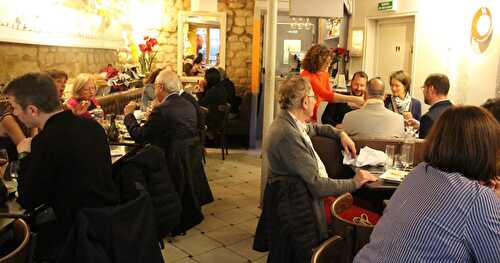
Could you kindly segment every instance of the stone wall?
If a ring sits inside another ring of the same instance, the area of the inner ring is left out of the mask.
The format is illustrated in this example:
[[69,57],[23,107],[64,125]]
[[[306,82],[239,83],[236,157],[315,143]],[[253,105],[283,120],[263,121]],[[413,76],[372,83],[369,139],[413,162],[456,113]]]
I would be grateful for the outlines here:
[[254,0],[218,0],[218,7],[219,11],[227,11],[227,17],[226,62],[226,71],[229,78],[234,82],[237,87],[237,92],[240,94],[250,90],[251,70],[252,48],[253,22],[254,8]]
[[[235,84],[237,89],[237,93],[241,95],[246,91],[250,89],[252,41],[253,22],[254,0],[218,0],[218,11],[223,11],[227,12],[226,55],[226,71],[227,75]],[[158,38],[159,47],[160,47],[156,61],[153,67],[166,67],[176,71],[177,67],[177,25],[178,11],[183,10],[190,10],[190,0],[166,0],[165,5],[165,15],[170,17],[169,24],[163,25]]]
[[96,73],[109,63],[116,65],[118,62],[117,50],[103,49],[83,48],[63,47],[34,45],[0,42],[0,84],[4,84],[15,77],[28,72],[48,70],[49,69],[58,69],[66,71],[70,77],[74,77],[79,73]]

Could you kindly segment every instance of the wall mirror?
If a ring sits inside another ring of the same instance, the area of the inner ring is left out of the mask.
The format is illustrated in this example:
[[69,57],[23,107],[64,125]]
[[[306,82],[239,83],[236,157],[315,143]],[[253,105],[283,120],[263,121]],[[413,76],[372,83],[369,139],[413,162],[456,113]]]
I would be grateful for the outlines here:
[[[183,82],[196,81],[204,76],[204,70],[215,66],[225,68],[226,32],[226,13],[224,12],[180,11],[178,19],[178,40],[177,63],[177,72],[181,75]],[[201,67],[195,63],[201,59]]]

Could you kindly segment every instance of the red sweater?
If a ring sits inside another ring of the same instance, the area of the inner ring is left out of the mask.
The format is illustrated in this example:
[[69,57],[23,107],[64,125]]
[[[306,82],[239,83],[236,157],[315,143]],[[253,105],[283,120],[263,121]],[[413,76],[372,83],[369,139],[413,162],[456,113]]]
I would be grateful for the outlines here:
[[328,72],[323,71],[319,71],[315,73],[312,73],[306,70],[304,70],[299,74],[303,77],[308,78],[311,84],[313,90],[317,98],[314,110],[314,113],[312,117],[312,121],[316,121],[317,117],[317,110],[321,101],[333,102],[334,97],[334,93],[329,84],[329,77]]

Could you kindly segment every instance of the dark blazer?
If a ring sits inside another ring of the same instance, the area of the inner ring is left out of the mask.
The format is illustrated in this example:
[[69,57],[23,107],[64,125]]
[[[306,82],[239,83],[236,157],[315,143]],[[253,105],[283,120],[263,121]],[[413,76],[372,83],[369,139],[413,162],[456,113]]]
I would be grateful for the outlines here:
[[180,96],[191,103],[195,108],[197,113],[197,126],[200,131],[203,129],[206,124],[205,116],[201,109],[201,108],[198,102],[194,96],[186,92],[183,92]]
[[112,180],[110,151],[104,129],[94,120],[77,117],[70,111],[63,111],[50,117],[38,135],[33,138],[31,145],[31,153],[26,157],[22,159],[20,164],[18,193],[20,197],[16,200],[25,208],[31,210],[42,204],[47,204],[53,208],[57,218],[57,228],[56,233],[52,233],[52,238],[60,241],[64,239],[72,226],[79,211],[83,208],[96,208],[115,205],[119,203],[118,192]]
[[197,135],[197,115],[195,107],[189,102],[177,94],[171,94],[159,105],[154,108],[147,122],[142,126],[139,125],[133,114],[129,114],[125,116],[124,122],[130,135],[137,143],[150,143],[157,145],[166,150],[173,141],[190,138]]
[[419,138],[425,138],[430,131],[430,128],[431,130],[433,124],[447,108],[453,106],[453,105],[449,100],[445,100],[436,103],[430,107],[428,112],[422,116],[421,120],[420,121],[419,134]]
[[329,124],[335,127],[336,125],[341,124],[346,113],[347,113],[353,110],[347,103],[328,103],[323,113],[321,120],[322,124]]
[[[421,115],[421,102],[417,99],[412,97],[411,99],[410,106],[410,111],[413,117],[414,118],[419,121],[420,121]],[[392,96],[388,94],[384,102],[386,108],[392,111],[394,111],[394,109],[392,105]]]
[[[295,121],[288,111],[282,110],[278,116],[271,125],[263,145],[263,149],[264,163],[268,169],[264,175],[271,180],[275,177],[280,176],[293,176],[301,178],[306,184],[312,197],[312,205],[319,234],[321,239],[326,239],[328,235],[322,197],[332,195],[336,195],[355,190],[355,185],[352,179],[333,179],[320,177],[318,174],[318,164],[312,146],[302,137]],[[307,132],[310,137],[320,135],[338,139],[340,131],[329,125],[318,125],[315,124],[307,126]]]

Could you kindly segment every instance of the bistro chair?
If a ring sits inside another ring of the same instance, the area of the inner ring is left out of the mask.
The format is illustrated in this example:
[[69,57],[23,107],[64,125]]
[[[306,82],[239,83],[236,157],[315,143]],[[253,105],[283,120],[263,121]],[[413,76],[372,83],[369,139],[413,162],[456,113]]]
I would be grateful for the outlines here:
[[[6,240],[2,245],[2,253],[0,256],[0,263],[29,263],[33,262],[35,244],[36,242],[36,234],[31,233],[27,223],[22,219],[23,215],[1,213],[0,218],[16,218],[11,225],[7,226],[8,229],[2,230],[2,235],[6,236],[11,235],[9,240]],[[6,249],[7,251],[3,250]]]
[[342,255],[344,251],[345,241],[342,237],[336,235],[331,237],[325,241],[318,247],[314,249],[313,254],[311,259],[311,263],[333,263],[342,262],[343,255]]
[[340,196],[333,202],[331,207],[332,217],[332,222],[334,234],[341,236],[345,239],[345,257],[343,262],[351,262],[356,254],[363,246],[369,242],[369,238],[375,225],[380,218],[380,215],[360,207],[353,205],[354,201],[352,196],[349,192]]
[[341,154],[342,147],[339,139],[337,139],[321,136],[312,136],[311,139],[314,148],[320,158],[324,164],[326,170],[329,177],[335,179],[344,179],[353,178],[354,172],[350,167],[345,165],[342,163],[343,157],[342,152]]
[[229,121],[229,114],[231,106],[229,103],[225,103],[227,104],[218,105],[218,108],[217,106],[219,112],[223,113],[223,118],[221,126],[217,133],[218,133],[220,144],[222,159],[223,160],[225,160],[225,155],[229,155],[228,150],[227,133]]

